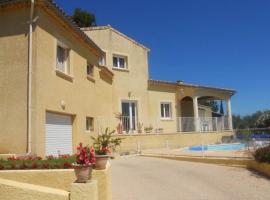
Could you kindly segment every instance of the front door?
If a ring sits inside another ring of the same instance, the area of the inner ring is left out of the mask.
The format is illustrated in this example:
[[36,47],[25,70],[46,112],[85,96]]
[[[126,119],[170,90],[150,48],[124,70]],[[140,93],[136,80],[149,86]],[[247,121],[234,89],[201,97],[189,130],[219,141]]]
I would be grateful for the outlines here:
[[123,117],[122,122],[124,131],[128,132],[126,133],[133,132],[135,129],[136,131],[137,117],[137,105],[136,101],[122,101],[122,115]]

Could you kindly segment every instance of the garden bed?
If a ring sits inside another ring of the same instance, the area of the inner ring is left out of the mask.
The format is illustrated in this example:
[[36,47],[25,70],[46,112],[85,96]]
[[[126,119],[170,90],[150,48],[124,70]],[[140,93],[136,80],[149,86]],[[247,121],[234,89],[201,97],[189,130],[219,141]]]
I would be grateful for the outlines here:
[[72,163],[75,162],[75,156],[65,155],[60,155],[56,157],[52,156],[47,156],[44,160],[40,157],[34,156],[28,156],[18,157],[12,156],[7,158],[6,160],[2,159],[0,161],[0,170],[14,170],[21,169],[19,170],[36,169],[68,169],[72,168]]

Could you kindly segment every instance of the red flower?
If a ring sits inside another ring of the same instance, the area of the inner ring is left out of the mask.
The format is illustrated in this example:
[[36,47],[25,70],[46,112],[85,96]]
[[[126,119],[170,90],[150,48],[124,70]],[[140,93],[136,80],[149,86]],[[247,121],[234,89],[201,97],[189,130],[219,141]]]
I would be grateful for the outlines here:
[[7,160],[14,160],[14,161],[19,159],[15,156],[10,156],[12,157],[8,157]]
[[47,169],[49,168],[49,164],[47,163],[43,163],[42,166],[42,168]]
[[37,160],[42,160],[42,157],[38,157],[40,156],[36,157]]
[[107,146],[103,147],[101,147],[100,151],[105,154],[110,152],[109,147]]
[[71,163],[67,162],[66,161],[63,165],[64,168],[67,169],[72,168],[72,167]]
[[40,166],[35,162],[33,162],[31,166],[32,169],[36,169]]
[[76,163],[82,165],[90,165],[95,163],[95,157],[93,148],[90,149],[88,146],[83,147],[82,143],[81,142],[77,148],[76,157]]
[[71,156],[68,154],[61,154],[60,153],[59,158],[69,158]]
[[54,156],[52,155],[50,155],[46,157],[48,160],[54,159]]

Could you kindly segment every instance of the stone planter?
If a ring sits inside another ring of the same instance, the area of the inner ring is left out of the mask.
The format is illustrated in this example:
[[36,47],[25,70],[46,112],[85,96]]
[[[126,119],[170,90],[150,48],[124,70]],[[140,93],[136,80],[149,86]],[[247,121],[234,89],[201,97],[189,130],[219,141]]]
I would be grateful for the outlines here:
[[99,170],[103,170],[106,169],[107,162],[109,157],[108,155],[96,155],[96,158],[95,169]]
[[77,180],[74,182],[79,183],[85,183],[92,178],[92,166],[90,165],[86,166],[84,165],[80,165],[75,163],[73,164],[72,164],[74,168],[74,170]]

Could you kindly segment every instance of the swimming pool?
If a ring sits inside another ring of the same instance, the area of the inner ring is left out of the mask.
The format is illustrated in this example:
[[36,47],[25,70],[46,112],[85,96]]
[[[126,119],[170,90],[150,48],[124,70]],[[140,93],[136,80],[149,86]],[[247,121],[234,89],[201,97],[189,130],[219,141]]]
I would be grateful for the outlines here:
[[203,145],[192,146],[187,148],[188,151],[203,151],[201,150],[206,151],[229,151],[240,150],[246,148],[246,144],[238,143],[234,143],[232,144],[223,144],[211,145],[207,145],[201,146]]

